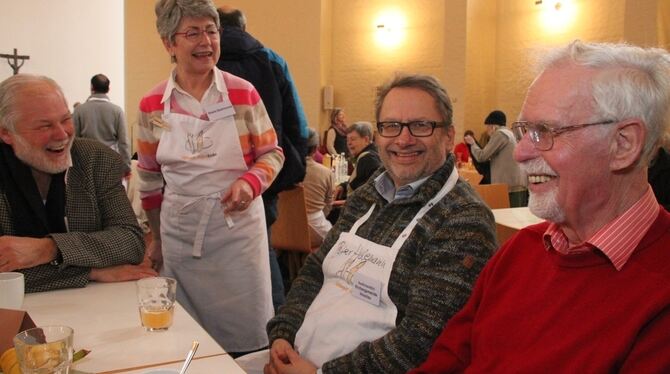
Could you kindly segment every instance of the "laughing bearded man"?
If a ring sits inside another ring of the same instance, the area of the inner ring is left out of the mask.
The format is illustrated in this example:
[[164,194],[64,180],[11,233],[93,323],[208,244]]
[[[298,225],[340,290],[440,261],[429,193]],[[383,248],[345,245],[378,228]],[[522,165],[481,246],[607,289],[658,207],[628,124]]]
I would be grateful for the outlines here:
[[47,77],[19,74],[6,79],[0,86],[0,272],[17,271],[25,275],[27,293],[70,287],[83,287],[90,281],[110,282],[131,280],[157,275],[147,264],[142,264],[144,249],[143,236],[121,183],[123,164],[118,154],[94,140],[75,139],[72,118],[63,94],[57,83]]

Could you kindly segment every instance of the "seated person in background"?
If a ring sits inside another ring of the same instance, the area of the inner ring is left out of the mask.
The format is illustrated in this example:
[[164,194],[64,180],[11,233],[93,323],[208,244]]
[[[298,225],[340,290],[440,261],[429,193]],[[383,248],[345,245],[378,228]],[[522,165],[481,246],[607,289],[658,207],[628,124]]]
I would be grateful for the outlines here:
[[[399,75],[380,89],[376,102],[377,141],[383,166],[348,198],[341,216],[318,251],[308,257],[288,295],[287,302],[267,325],[271,344],[270,355],[265,351],[254,356],[267,364],[265,373],[314,373],[318,367],[324,373],[402,373],[423,361],[444,323],[462,307],[480,270],[495,249],[495,231],[492,213],[476,195],[468,183],[458,178],[452,151],[454,138],[451,103],[446,92],[435,78],[422,75]],[[253,357],[237,359],[243,368],[253,374]]]
[[[464,141],[455,145],[454,149],[454,153],[456,157],[457,164],[460,168],[460,164],[467,164],[469,160],[470,156],[468,145]],[[474,136],[473,131],[469,130],[465,130],[464,136],[471,135],[469,136]]]
[[24,273],[27,293],[61,288],[85,286],[89,280],[106,282],[132,280],[156,275],[149,264],[138,266],[142,261],[144,253],[143,233],[138,225],[121,182],[124,165],[116,152],[94,140],[75,138],[71,115],[60,87],[52,80],[46,77],[19,74],[10,77],[0,84],[0,272],[17,271]]
[[348,182],[342,183],[335,188],[335,200],[344,200],[356,189],[365,183],[381,164],[378,152],[373,140],[373,136],[372,125],[368,122],[360,121],[352,124],[347,130],[347,146],[349,150],[349,154],[354,158],[354,167]]
[[310,229],[311,246],[316,247],[320,245],[332,225],[326,218],[331,208],[333,193],[333,175],[330,169],[315,161],[313,157],[319,146],[319,137],[315,130],[308,128],[309,135],[307,142],[308,152],[306,173],[303,184],[305,195],[305,201]]
[[425,363],[412,373],[512,372],[521,373],[668,373],[670,365],[670,214],[659,206],[647,181],[647,166],[657,146],[660,134],[667,131],[670,107],[670,54],[660,49],[647,49],[619,44],[601,44],[576,41],[548,56],[542,71],[530,87],[518,121],[512,126],[519,141],[514,156],[527,174],[530,182],[530,211],[549,221],[525,228],[505,243],[484,269],[466,306],[448,322]]
[[670,155],[665,147],[659,147],[659,148],[650,164],[648,172],[648,180],[658,201],[666,210],[670,211]]

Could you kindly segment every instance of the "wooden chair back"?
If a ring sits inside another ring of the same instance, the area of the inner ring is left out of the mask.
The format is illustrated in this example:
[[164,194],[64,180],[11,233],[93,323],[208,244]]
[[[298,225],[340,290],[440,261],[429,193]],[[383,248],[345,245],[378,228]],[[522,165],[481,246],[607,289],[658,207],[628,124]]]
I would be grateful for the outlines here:
[[311,244],[304,193],[304,189],[300,184],[291,189],[283,191],[278,194],[278,217],[271,227],[271,246],[276,250],[295,251],[307,253],[311,253]]
[[509,208],[510,204],[508,192],[508,188],[507,184],[501,184],[473,185],[473,187],[490,209],[494,209]]

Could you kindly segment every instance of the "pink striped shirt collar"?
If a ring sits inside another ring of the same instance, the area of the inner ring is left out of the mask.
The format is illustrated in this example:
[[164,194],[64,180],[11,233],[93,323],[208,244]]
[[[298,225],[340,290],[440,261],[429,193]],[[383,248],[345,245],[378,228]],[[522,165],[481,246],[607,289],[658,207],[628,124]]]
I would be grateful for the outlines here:
[[621,270],[658,215],[660,208],[651,188],[649,186],[647,192],[625,212],[604,226],[585,242],[571,247],[564,233],[557,224],[551,223],[543,235],[545,246],[547,250],[553,249],[562,254],[567,254],[586,251],[596,248],[606,255],[617,270]]

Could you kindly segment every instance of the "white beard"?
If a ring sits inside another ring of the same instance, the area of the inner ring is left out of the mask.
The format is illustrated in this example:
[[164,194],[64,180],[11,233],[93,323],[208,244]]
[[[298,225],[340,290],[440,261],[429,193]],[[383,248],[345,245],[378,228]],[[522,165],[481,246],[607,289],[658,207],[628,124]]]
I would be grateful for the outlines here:
[[[564,222],[566,215],[558,203],[558,186],[543,194],[535,193],[529,188],[529,202],[528,207],[533,214],[543,219],[556,223]],[[519,164],[522,171],[527,175],[540,174],[553,175],[557,175],[549,165],[542,158],[537,158]]]
[[64,151],[67,156],[57,161],[50,160],[45,154],[46,150],[42,149],[37,149],[31,146],[22,136],[15,134],[13,148],[15,154],[17,158],[32,168],[39,171],[50,174],[57,174],[63,172],[73,165],[70,151],[74,137],[72,137],[68,140]]

